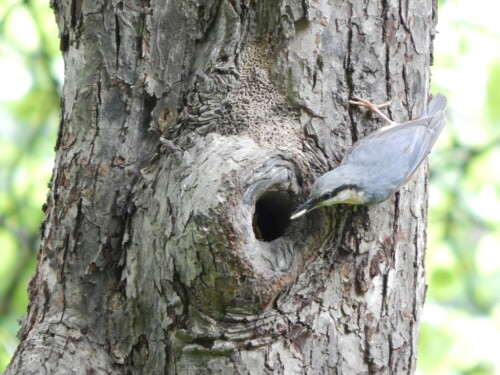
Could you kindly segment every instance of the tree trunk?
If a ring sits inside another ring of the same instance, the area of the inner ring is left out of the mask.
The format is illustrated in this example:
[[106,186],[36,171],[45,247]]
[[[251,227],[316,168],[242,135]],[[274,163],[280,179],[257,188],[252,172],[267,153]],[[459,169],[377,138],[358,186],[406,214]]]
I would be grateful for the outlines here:
[[392,100],[389,113],[397,122],[418,116],[428,97],[436,1],[274,0],[113,1],[53,0],[66,68],[55,168],[42,229],[37,271],[29,287],[30,306],[20,334],[21,343],[6,374],[317,374],[414,373],[418,330],[425,293],[424,267],[425,231],[427,206],[426,171],[423,167],[415,181],[388,201],[370,208],[345,206],[317,210],[291,223],[288,216],[305,198],[314,179],[337,165],[350,144],[382,125],[374,117],[347,104],[353,96],[380,102]]

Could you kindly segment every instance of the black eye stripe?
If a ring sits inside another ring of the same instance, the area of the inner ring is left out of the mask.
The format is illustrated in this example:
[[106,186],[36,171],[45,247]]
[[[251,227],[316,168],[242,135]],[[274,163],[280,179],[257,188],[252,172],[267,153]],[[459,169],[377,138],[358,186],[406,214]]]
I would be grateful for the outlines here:
[[345,190],[351,189],[357,191],[359,190],[359,187],[357,185],[351,184],[345,184],[347,185],[342,185],[336,188],[332,191],[328,193],[323,194],[322,199],[325,200],[330,199],[330,198],[335,196],[341,192]]

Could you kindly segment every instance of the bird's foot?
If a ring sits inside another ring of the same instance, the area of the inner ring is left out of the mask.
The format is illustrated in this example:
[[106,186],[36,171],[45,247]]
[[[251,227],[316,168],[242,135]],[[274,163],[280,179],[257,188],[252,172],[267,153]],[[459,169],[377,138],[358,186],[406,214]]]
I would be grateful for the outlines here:
[[396,125],[396,123],[389,118],[379,110],[387,107],[391,104],[391,100],[383,103],[379,105],[376,105],[366,100],[358,98],[354,98],[353,100],[349,100],[349,104],[358,106],[364,108],[368,109],[371,112],[378,114],[384,121],[388,122],[389,125]]

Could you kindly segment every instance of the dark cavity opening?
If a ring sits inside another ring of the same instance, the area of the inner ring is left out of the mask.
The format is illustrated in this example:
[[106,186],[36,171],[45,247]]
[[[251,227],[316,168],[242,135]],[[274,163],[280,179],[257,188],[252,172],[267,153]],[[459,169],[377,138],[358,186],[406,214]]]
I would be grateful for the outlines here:
[[275,240],[283,234],[290,221],[290,216],[292,212],[291,201],[291,197],[289,193],[284,191],[270,191],[263,194],[257,201],[255,205],[255,211],[253,219],[253,228],[255,236],[258,240],[267,242]]

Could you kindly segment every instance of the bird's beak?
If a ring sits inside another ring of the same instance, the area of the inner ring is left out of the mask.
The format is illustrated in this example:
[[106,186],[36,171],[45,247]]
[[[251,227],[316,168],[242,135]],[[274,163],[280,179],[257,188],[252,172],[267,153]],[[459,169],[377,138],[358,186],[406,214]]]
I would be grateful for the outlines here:
[[309,200],[307,201],[296,209],[291,216],[290,219],[293,220],[301,216],[314,209],[315,207],[314,201],[313,200]]

